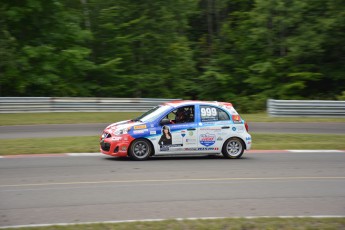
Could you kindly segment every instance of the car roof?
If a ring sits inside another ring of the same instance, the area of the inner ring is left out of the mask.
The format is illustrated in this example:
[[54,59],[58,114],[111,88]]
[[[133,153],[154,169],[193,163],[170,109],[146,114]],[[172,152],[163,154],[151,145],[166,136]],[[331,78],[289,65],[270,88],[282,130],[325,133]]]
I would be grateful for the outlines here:
[[198,104],[207,105],[220,106],[233,107],[232,103],[228,102],[209,101],[191,100],[173,100],[175,101],[171,101],[164,103],[164,105],[168,105],[174,107],[176,107],[186,105],[193,105]]

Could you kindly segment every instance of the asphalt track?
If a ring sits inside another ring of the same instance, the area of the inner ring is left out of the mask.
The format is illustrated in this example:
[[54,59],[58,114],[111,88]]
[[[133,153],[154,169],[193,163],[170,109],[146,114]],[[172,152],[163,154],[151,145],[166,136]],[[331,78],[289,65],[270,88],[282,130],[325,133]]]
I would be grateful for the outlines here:
[[280,151],[265,151],[256,153],[245,153],[243,159],[229,160],[218,157],[185,157],[155,158],[142,162],[112,158],[99,154],[77,157],[67,156],[0,158],[0,226],[5,226],[56,223],[70,223],[143,219],[155,219],[199,217],[277,216],[284,216],[345,215],[345,151],[311,152],[307,153]]
[[[109,124],[101,123],[97,123],[95,124],[70,124],[48,125],[28,125],[6,126],[0,126],[0,139],[25,138],[55,137],[74,136],[84,136],[101,135],[102,131]],[[297,123],[291,122],[287,123],[279,122],[253,122],[249,124],[249,132],[268,133],[302,133],[321,134],[319,133],[328,134],[345,134],[345,122],[333,123]]]
[[[220,157],[182,157],[156,158],[143,162],[112,158],[99,154],[88,155],[78,154],[76,158],[71,154],[8,157],[0,158],[0,226],[92,222],[105,221],[202,217],[274,216],[345,216],[345,151],[292,152],[284,151],[252,151],[245,153],[243,159],[235,160],[226,160]],[[48,125],[0,126],[0,139],[99,135],[107,124],[75,124],[71,125]],[[345,123],[249,123],[250,132],[267,133],[306,133],[345,134]]]

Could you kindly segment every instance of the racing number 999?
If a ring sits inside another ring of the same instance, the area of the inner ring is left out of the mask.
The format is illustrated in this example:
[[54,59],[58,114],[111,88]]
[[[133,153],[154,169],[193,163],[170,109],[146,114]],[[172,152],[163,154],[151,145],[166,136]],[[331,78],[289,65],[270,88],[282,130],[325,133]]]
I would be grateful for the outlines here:
[[216,108],[212,108],[208,107],[206,108],[201,108],[201,116],[204,117],[212,117],[210,116],[214,117],[217,116],[217,112]]

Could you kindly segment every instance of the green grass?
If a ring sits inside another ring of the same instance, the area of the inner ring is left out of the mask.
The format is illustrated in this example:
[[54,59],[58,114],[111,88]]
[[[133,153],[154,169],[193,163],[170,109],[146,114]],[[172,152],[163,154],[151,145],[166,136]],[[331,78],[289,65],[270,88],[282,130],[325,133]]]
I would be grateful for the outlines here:
[[250,219],[240,218],[226,218],[222,219],[196,220],[169,220],[149,222],[136,222],[126,223],[104,224],[92,224],[78,225],[60,226],[38,227],[34,227],[16,228],[23,230],[33,230],[31,229],[46,230],[140,230],[144,229],[155,230],[161,230],[165,229],[172,230],[234,230],[279,230],[310,230],[314,229],[321,230],[336,230],[345,229],[345,218],[254,218]]
[[256,114],[240,114],[242,118],[246,120],[248,122],[345,122],[345,117],[271,117],[266,113],[258,113]]
[[[90,136],[82,137],[69,137],[47,138],[0,139],[0,155],[36,154],[55,153],[67,153],[90,152],[99,152],[99,136]],[[253,144],[252,149],[257,150],[268,150],[291,149],[334,149],[345,150],[345,135],[312,134],[274,134],[252,133]]]
[[332,149],[345,150],[345,135],[339,134],[291,134],[271,133],[267,134],[259,133],[251,133],[253,142],[252,149],[257,150],[267,150],[290,149],[312,149],[310,150],[323,149],[323,150]]
[[108,112],[97,113],[87,112],[67,112],[65,113],[26,113],[4,114],[0,114],[0,126],[11,125],[25,125],[48,124],[66,124],[89,123],[112,123],[118,121],[130,119],[135,118],[143,113],[137,112],[118,112],[114,113]]
[[87,136],[83,137],[77,136],[79,137],[66,137],[44,138],[32,138],[10,139],[0,139],[0,155],[7,155],[30,154],[34,154],[57,153],[67,153],[90,152],[99,152],[99,136]]
[[[85,123],[111,123],[122,120],[131,119],[139,116],[142,112],[92,112],[73,112],[67,113],[27,113],[5,114],[0,114],[0,126],[9,125],[24,125],[47,124],[62,124]],[[310,118],[304,117],[270,117],[265,113],[260,113],[256,114],[240,114],[247,122],[345,122],[345,118],[320,118],[314,117]]]

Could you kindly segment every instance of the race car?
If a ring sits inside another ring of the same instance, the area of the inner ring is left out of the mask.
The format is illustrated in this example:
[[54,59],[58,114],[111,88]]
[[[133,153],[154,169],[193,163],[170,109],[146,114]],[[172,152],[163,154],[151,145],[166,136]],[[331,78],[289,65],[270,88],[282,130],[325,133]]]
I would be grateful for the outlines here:
[[216,102],[185,100],[178,100],[165,103],[157,106],[146,112],[137,118],[114,123],[105,128],[100,138],[100,151],[104,154],[116,157],[129,157],[133,160],[146,160],[152,156],[177,155],[222,155],[226,158],[234,159],[239,158],[243,155],[244,151],[251,148],[252,140],[251,136],[248,132],[248,125],[240,116],[234,108],[232,104],[228,102]]

